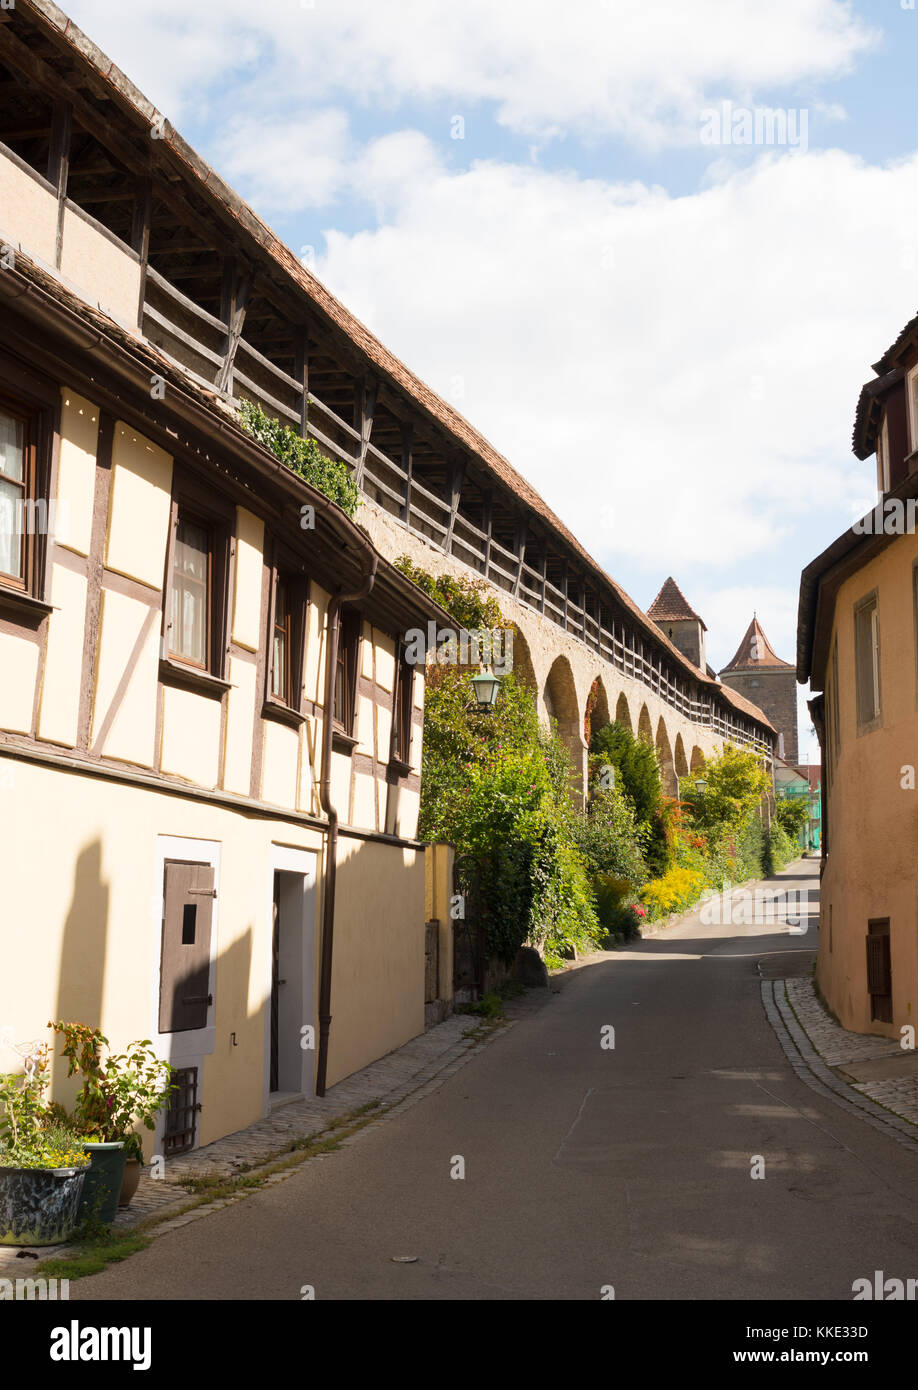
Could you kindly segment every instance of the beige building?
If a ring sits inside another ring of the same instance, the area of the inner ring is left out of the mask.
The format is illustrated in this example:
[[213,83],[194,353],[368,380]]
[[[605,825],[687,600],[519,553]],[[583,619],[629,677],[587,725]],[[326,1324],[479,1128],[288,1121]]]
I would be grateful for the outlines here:
[[863,460],[876,456],[878,505],[807,567],[801,579],[797,675],[818,693],[810,703],[822,747],[822,872],[818,982],[831,1009],[848,1029],[897,1037],[901,1028],[918,1023],[918,794],[915,768],[918,745],[918,540],[915,523],[918,484],[918,321],[915,317],[873,369],[878,374],[861,390],[855,426],[854,453]]

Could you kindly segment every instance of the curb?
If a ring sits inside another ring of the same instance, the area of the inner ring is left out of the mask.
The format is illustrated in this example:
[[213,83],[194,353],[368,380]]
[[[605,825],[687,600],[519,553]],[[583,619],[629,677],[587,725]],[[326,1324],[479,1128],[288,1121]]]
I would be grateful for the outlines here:
[[765,1013],[796,1075],[811,1089],[893,1139],[902,1146],[918,1154],[918,1128],[860,1093],[839,1079],[818,1054],[798,1021],[788,998],[785,980],[761,980],[761,994]]

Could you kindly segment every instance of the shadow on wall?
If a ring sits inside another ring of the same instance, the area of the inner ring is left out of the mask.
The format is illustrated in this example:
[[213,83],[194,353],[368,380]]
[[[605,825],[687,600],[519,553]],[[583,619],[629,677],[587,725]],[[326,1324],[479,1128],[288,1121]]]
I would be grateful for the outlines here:
[[[60,955],[55,1020],[78,1021],[92,1027],[100,1027],[106,962],[110,892],[108,881],[102,876],[102,844],[96,838],[79,853],[74,874],[73,893],[63,932]],[[67,1062],[57,1045],[52,1068],[52,1097],[68,1105],[77,1089],[76,1079],[67,1080]]]

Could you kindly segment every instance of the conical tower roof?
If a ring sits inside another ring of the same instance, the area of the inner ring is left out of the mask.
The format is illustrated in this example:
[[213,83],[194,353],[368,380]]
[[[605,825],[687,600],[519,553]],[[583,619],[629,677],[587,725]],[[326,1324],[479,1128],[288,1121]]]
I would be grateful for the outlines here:
[[692,620],[699,622],[705,631],[706,626],[700,616],[691,607],[672,577],[668,577],[646,613],[655,623]]
[[755,614],[733,658],[720,673],[746,669],[773,668],[792,669],[789,665],[778,657],[768,640]]

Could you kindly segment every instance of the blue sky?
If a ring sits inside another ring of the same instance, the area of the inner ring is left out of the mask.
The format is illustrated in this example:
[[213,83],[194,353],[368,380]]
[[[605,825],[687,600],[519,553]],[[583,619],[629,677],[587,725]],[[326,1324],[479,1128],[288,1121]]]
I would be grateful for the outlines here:
[[[778,653],[793,661],[799,570],[873,502],[873,464],[854,461],[849,441],[858,387],[915,308],[918,267],[918,117],[913,98],[918,42],[918,12],[897,1],[759,0],[575,0],[563,7],[550,0],[391,1],[383,7],[364,0],[201,0],[190,8],[180,0],[69,0],[68,12],[195,145],[374,332],[479,427],[535,485],[595,556],[645,608],[670,572],[709,625],[709,659],[718,667],[732,655],[755,608]],[[766,108],[788,113],[796,142],[770,145],[708,142],[702,132],[726,101],[736,122]]]

